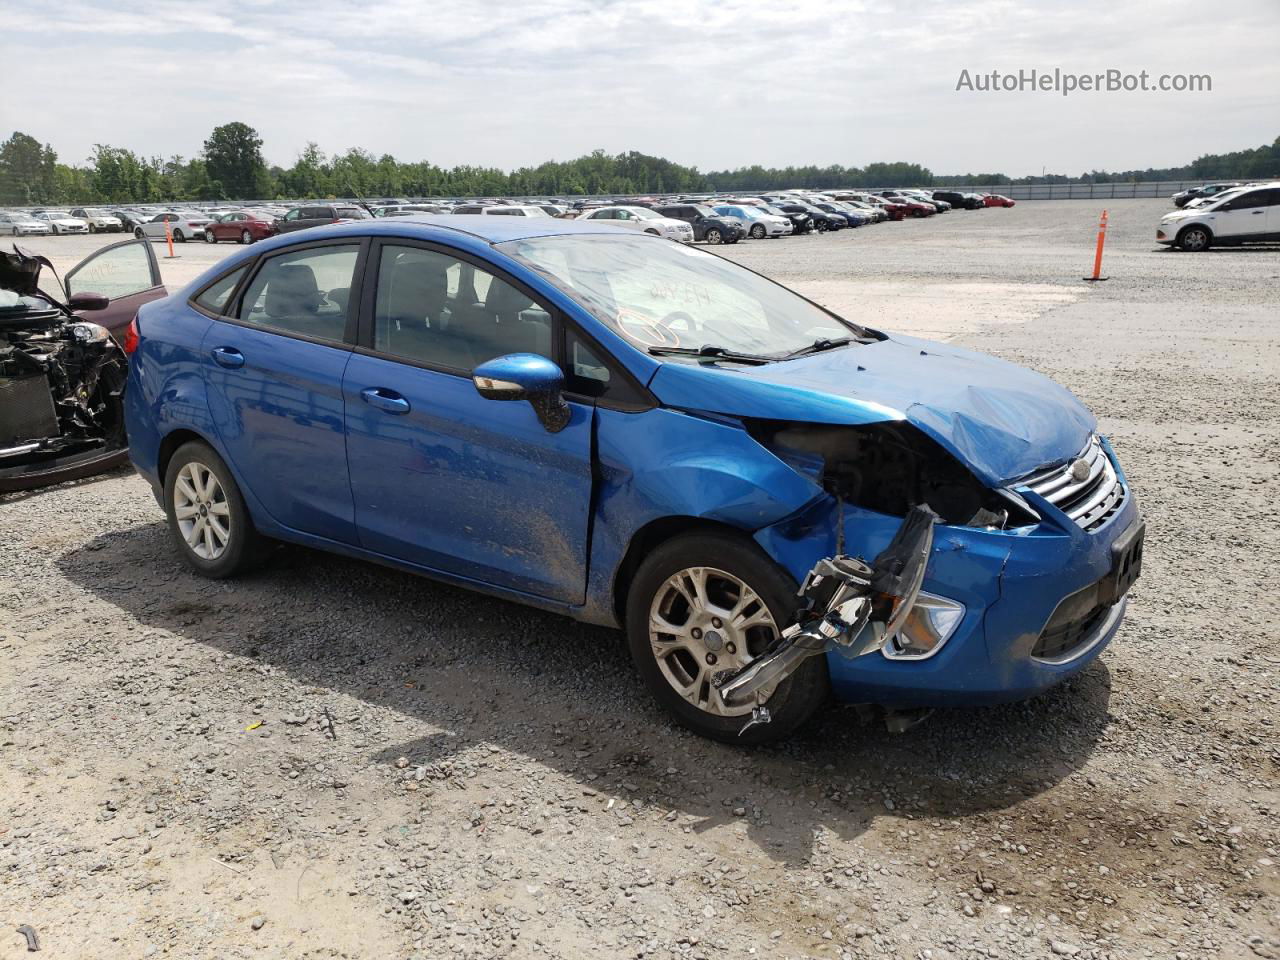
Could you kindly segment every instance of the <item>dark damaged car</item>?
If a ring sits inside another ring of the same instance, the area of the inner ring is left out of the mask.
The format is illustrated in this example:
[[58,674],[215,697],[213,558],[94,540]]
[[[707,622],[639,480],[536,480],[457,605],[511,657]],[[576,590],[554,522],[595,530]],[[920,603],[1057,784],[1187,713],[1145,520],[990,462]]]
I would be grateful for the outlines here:
[[[0,492],[20,490],[87,476],[121,465],[128,458],[122,410],[127,364],[122,341],[131,318],[141,304],[165,295],[154,254],[146,241],[130,240],[103,248],[69,272],[65,282],[67,293],[62,299],[41,288],[41,271],[53,269],[49,261],[15,246],[12,253],[0,253]],[[93,312],[93,322],[80,315]]]
[[1039,374],[973,352],[859,326],[720,256],[654,237],[562,220],[455,216],[352,224],[246,247],[176,295],[142,309],[135,323],[126,406],[132,459],[166,512],[176,552],[200,574],[221,579],[251,568],[274,539],[365,558],[584,620],[624,628],[638,672],[660,702],[689,727],[711,737],[755,743],[790,733],[827,700],[882,705],[899,727],[937,704],[980,704],[1033,696],[1085,667],[1116,633],[1141,563],[1143,528],[1136,499],[1094,418],[1072,394]]

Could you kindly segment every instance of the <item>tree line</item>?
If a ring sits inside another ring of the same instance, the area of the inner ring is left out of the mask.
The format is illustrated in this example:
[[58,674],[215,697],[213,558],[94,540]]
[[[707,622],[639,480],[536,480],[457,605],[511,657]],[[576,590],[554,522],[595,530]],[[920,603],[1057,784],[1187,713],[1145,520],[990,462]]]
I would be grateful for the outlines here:
[[387,154],[377,157],[360,147],[330,155],[309,142],[289,168],[268,164],[261,153],[262,139],[252,127],[235,121],[215,128],[196,157],[144,157],[126,148],[98,144],[85,164],[63,164],[51,146],[19,131],[0,144],[0,205],[27,206],[358,196],[566,196],[608,194],[658,194],[798,188],[965,185],[1208,179],[1260,179],[1280,176],[1280,140],[1253,149],[1203,156],[1184,166],[1118,172],[1092,171],[1073,178],[1065,175],[1014,178],[998,173],[936,175],[926,167],[907,162],[774,168],[756,165],[730,170],[703,172],[694,167],[633,151],[609,155],[601,149],[569,161],[553,161],[513,170],[467,165],[444,168],[428,161],[402,162]]

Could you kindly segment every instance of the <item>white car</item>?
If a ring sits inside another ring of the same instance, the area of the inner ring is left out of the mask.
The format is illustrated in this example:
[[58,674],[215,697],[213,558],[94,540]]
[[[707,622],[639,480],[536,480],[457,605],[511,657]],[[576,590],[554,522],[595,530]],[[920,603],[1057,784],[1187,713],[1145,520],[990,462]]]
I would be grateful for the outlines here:
[[640,230],[647,233],[678,241],[692,243],[694,239],[693,227],[684,221],[665,217],[645,207],[631,206],[607,206],[588,211],[578,218],[581,221],[600,222]]
[[1221,193],[1206,204],[1196,207],[1188,206],[1163,216],[1157,228],[1156,239],[1159,243],[1176,246],[1186,251],[1201,252],[1216,244],[1225,245],[1252,242],[1280,242],[1280,181],[1252,185]]
[[123,224],[119,218],[103,210],[88,208],[78,208],[71,211],[71,216],[85,220],[88,224],[90,233],[103,232],[120,232]]
[[485,215],[496,215],[538,217],[547,217],[551,216],[542,207],[535,205],[503,205],[501,206],[488,206],[482,209],[481,213]]
[[23,236],[33,236],[48,235],[51,229],[49,224],[24,213],[8,212],[0,212],[0,235]]
[[790,219],[767,213],[753,206],[745,204],[721,204],[712,208],[717,215],[732,217],[742,222],[745,235],[755,239],[768,238],[790,235],[794,228]]
[[72,234],[89,234],[89,227],[87,222],[81,219],[73,217],[66,211],[43,211],[34,214],[35,218],[48,224],[53,235]]
[[204,235],[204,228],[212,221],[211,217],[192,211],[171,211],[154,214],[151,219],[136,227],[134,233],[138,238],[164,239],[166,235],[166,220],[174,242],[184,242],[191,239],[202,239]]

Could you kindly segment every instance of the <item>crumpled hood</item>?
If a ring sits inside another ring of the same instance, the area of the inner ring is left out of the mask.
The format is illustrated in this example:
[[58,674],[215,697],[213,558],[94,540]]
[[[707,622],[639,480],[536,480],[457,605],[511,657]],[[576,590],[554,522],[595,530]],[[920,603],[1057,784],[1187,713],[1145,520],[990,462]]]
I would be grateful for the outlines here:
[[1083,449],[1097,422],[1091,412],[1070,392],[1037,372],[973,351],[921,339],[895,335],[881,342],[835,349],[799,359],[756,367],[665,362],[653,377],[649,387],[665,405],[732,416],[815,423],[862,424],[889,420],[907,420],[947,448],[989,485],[1002,486],[1041,467],[1065,461]]

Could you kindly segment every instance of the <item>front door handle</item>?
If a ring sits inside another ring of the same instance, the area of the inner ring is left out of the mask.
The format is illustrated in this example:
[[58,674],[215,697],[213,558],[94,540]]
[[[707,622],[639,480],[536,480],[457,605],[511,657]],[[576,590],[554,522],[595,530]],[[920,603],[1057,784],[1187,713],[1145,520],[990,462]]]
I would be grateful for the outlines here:
[[1265,210],[1259,209],[1252,211],[1253,216],[1254,215],[1259,215],[1265,213]]
[[377,408],[386,412],[398,415],[408,413],[411,408],[409,402],[402,396],[396,392],[386,388],[370,387],[361,391],[361,396],[364,401]]
[[242,353],[234,348],[222,346],[213,348],[212,355],[215,362],[224,367],[229,368],[239,368],[244,366],[245,362],[245,358]]

